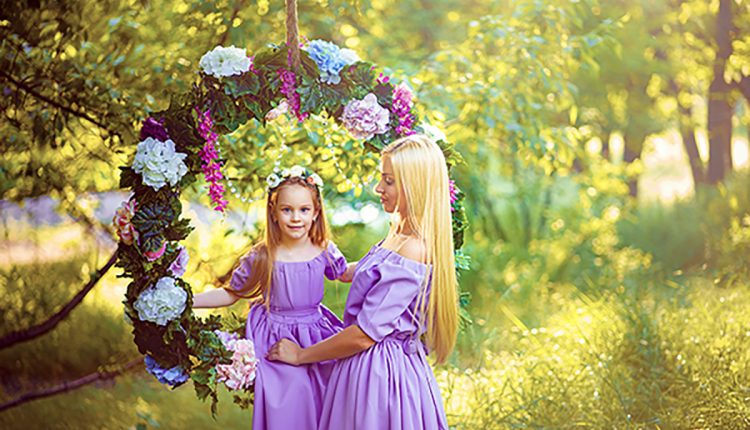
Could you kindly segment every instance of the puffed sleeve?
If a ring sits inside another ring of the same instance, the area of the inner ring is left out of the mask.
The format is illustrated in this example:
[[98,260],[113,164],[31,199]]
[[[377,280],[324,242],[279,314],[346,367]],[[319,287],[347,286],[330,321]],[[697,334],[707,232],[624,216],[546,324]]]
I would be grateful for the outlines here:
[[231,289],[236,291],[242,289],[250,276],[252,271],[252,266],[255,258],[255,254],[256,253],[252,252],[247,254],[241,258],[238,267],[234,271],[231,278],[230,283]]
[[402,320],[401,316],[406,312],[408,307],[418,296],[425,273],[424,268],[388,260],[384,260],[373,268],[379,273],[379,278],[366,294],[362,307],[356,318],[357,324],[371,339],[378,342],[396,330]]
[[326,251],[325,275],[328,279],[333,280],[337,279],[347,270],[347,263],[346,259],[334,243],[330,242]]

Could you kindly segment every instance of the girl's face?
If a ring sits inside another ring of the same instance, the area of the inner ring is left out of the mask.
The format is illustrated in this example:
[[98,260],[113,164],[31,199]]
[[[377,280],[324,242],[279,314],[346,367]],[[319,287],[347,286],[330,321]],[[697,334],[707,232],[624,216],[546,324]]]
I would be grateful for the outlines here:
[[401,193],[396,184],[394,173],[390,156],[386,155],[382,159],[380,168],[381,178],[375,189],[376,193],[380,194],[380,200],[385,212],[392,213],[395,211],[402,215],[407,213],[407,208],[406,197],[399,198]]
[[273,212],[273,220],[278,224],[282,237],[282,241],[296,241],[307,237],[314,222],[318,216],[318,212],[315,206],[312,191],[308,187],[298,184],[283,186],[278,192],[275,206]]

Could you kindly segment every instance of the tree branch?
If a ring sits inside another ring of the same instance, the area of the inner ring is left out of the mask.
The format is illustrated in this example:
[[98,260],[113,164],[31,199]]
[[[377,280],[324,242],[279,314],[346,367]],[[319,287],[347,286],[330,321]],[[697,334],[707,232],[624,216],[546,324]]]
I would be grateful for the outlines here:
[[47,333],[56,327],[75,307],[81,303],[84,298],[93,288],[107,271],[113,266],[117,259],[118,252],[116,250],[105,265],[95,273],[89,281],[62,309],[45,321],[37,325],[18,331],[12,332],[0,338],[0,350],[10,347],[18,343],[28,341]]
[[241,8],[244,6],[244,0],[240,0],[235,3],[231,17],[229,21],[229,25],[227,25],[227,30],[223,33],[221,38],[217,46],[223,46],[227,39],[230,31],[233,26],[234,21],[237,17]]
[[76,110],[68,106],[62,104],[38,92],[28,85],[16,79],[4,70],[0,70],[0,74],[13,84],[18,88],[23,90],[27,93],[38,99],[55,107],[72,115],[86,120],[106,131],[117,136],[117,133],[113,132],[104,124],[91,117],[87,113]]
[[113,370],[98,370],[98,371],[72,381],[67,381],[52,387],[25,394],[13,400],[0,404],[0,412],[16,407],[29,402],[35,400],[71,391],[93,382],[112,379],[142,363],[144,358],[138,357],[120,365],[115,365]]

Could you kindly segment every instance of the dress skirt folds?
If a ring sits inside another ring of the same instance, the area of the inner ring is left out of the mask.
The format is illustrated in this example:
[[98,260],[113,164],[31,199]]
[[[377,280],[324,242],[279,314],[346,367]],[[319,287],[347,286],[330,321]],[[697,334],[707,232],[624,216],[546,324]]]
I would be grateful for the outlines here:
[[344,317],[344,326],[357,325],[376,342],[373,346],[351,357],[337,361],[333,367],[322,407],[319,429],[342,430],[385,430],[448,429],[447,422],[440,393],[433,373],[427,361],[425,348],[418,337],[424,332],[416,309],[420,294],[424,289],[429,295],[429,286],[424,283],[430,267],[406,258],[395,252],[376,245],[358,264],[347,301]]
[[[334,362],[333,361],[297,366],[267,360],[265,356],[269,348],[282,338],[290,339],[303,347],[311,346],[341,331],[342,323],[331,311],[321,304],[324,290],[324,276],[330,279],[338,279],[346,269],[346,260],[334,244],[330,243],[327,249],[312,260],[300,262],[275,261],[268,305],[256,304],[249,311],[246,328],[246,338],[252,340],[259,360],[255,385],[255,397],[253,409],[253,430],[317,429],[323,398]],[[241,289],[251,273],[254,254],[241,258],[240,265],[232,275],[231,288]]]

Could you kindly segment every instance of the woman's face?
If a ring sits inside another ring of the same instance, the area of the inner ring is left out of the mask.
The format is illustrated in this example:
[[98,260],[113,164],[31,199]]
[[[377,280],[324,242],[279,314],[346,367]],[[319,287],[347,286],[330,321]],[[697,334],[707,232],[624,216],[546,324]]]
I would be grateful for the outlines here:
[[398,198],[401,194],[396,184],[390,155],[385,155],[382,159],[380,168],[381,178],[375,189],[375,191],[379,194],[381,203],[385,212],[390,213],[397,211],[402,215],[406,214],[407,205],[405,197]]

